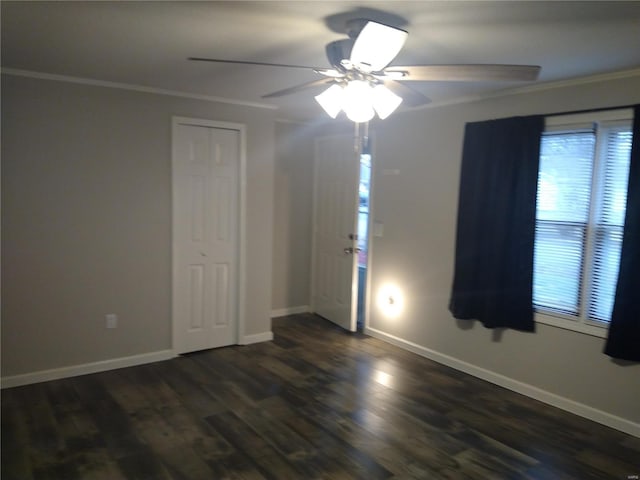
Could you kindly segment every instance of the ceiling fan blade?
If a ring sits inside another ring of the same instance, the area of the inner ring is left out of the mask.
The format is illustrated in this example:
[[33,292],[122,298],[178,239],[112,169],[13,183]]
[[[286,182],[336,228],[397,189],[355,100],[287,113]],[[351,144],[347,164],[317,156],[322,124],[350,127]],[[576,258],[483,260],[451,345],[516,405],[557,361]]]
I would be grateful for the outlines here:
[[319,69],[317,70],[313,70],[317,73],[324,76],[334,78],[344,78],[346,74],[335,69]]
[[390,90],[397,95],[403,98],[405,104],[410,107],[415,107],[425,105],[432,102],[431,100],[420,92],[404,84],[395,80],[390,80],[388,79],[383,81],[383,84]]
[[323,85],[328,85],[335,82],[333,79],[323,78],[309,82],[267,94],[262,96],[262,98],[270,98],[279,97],[295,93],[311,88],[317,87]]
[[350,60],[352,64],[361,70],[368,72],[373,72],[382,70],[396,57],[406,40],[408,33],[403,30],[371,21],[369,21],[363,28],[356,39],[351,52]]
[[199,57],[188,57],[188,60],[193,61],[234,64],[245,65],[263,66],[292,68],[310,70],[322,70],[322,67],[314,67],[297,65],[285,64],[280,64],[263,62],[243,61],[220,59],[207,58]]
[[392,66],[382,70],[385,75],[396,80],[411,81],[532,81],[536,80],[541,69],[541,66],[522,65],[465,64],[467,65],[433,65],[411,66]]

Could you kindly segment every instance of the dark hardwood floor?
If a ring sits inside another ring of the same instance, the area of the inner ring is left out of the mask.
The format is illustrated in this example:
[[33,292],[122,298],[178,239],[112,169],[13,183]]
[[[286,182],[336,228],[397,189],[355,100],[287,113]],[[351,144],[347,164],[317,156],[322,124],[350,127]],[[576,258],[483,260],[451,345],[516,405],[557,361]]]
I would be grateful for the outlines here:
[[411,478],[440,479],[627,479],[640,474],[640,440],[530,399],[407,352],[368,336],[349,334],[313,315],[298,315],[274,320],[274,342],[199,352],[163,362],[10,389],[2,390],[2,480],[19,479],[364,479]]

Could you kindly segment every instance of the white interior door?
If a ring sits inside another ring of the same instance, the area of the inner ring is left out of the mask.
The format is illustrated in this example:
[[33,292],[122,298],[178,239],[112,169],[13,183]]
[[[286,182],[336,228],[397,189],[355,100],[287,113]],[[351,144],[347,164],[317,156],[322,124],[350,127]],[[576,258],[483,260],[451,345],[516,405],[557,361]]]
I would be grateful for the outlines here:
[[314,178],[314,220],[313,243],[312,306],[314,312],[350,331],[355,331],[357,322],[357,291],[358,287],[357,260],[357,207],[359,200],[359,153],[355,151],[353,136],[333,136],[316,139]]
[[239,131],[198,125],[175,123],[173,134],[173,304],[174,351],[181,353],[223,346],[237,343],[238,223],[240,136]]

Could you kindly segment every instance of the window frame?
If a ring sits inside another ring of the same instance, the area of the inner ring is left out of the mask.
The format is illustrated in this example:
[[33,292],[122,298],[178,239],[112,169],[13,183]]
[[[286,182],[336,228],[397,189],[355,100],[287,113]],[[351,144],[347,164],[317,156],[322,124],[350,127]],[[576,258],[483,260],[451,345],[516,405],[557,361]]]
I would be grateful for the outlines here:
[[[599,128],[600,124],[610,126],[616,123],[633,125],[633,108],[621,109],[552,116],[545,117],[544,133],[576,132],[587,130],[595,130],[594,160],[592,173],[587,222],[585,226],[585,234],[579,293],[578,315],[574,315],[545,308],[534,304],[534,322],[549,325],[597,337],[606,338],[609,322],[591,320],[586,317],[588,308],[587,302],[592,283],[592,274],[595,245],[595,237],[597,230],[597,218],[599,203],[592,193],[600,188],[601,175],[604,169],[603,160],[607,159],[604,154],[603,135],[607,134]],[[536,226],[538,221],[536,217]]]

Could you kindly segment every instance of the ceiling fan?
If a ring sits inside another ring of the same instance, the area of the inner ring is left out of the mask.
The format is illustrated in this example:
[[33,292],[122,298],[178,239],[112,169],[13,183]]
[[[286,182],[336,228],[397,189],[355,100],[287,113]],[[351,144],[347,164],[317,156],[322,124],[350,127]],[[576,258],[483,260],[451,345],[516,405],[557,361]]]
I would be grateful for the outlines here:
[[410,106],[419,106],[431,102],[425,95],[403,83],[414,81],[535,81],[540,71],[540,66],[479,64],[392,66],[391,63],[403,47],[409,33],[404,30],[380,23],[364,19],[357,19],[347,22],[348,38],[334,41],[326,45],[326,52],[331,68],[195,57],[188,58],[194,61],[269,66],[312,70],[323,78],[267,94],[263,98],[278,97],[329,84],[328,89],[315,97],[328,114],[334,118],[343,110],[352,121],[365,123],[377,113],[380,118],[385,118],[395,110],[403,100]]

